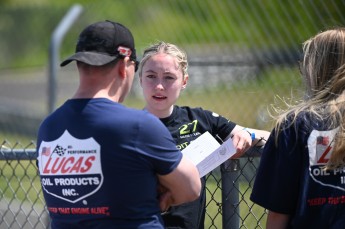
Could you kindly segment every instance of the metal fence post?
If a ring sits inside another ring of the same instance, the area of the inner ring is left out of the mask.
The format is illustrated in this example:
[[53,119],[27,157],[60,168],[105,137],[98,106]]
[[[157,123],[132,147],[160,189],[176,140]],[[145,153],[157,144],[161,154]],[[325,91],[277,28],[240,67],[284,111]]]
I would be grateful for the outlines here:
[[53,33],[51,39],[49,50],[49,88],[48,92],[49,96],[48,107],[48,112],[51,113],[55,108],[56,104],[57,84],[56,82],[57,68],[59,60],[59,51],[61,42],[64,36],[69,29],[79,16],[83,9],[81,5],[76,4],[70,8],[70,9],[56,28]]
[[222,194],[222,221],[223,229],[234,229],[239,228],[240,217],[239,210],[239,185],[237,181],[240,171],[240,163],[239,159],[232,159],[224,162],[221,166],[221,172]]

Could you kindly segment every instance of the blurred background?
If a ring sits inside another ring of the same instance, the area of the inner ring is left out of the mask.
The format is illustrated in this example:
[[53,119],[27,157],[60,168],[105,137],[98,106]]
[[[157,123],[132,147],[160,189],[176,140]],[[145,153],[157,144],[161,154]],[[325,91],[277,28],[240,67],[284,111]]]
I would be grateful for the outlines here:
[[[141,0],[104,0],[100,1],[86,0],[79,3],[71,0],[50,1],[46,0],[0,0],[0,138],[11,143],[34,140],[39,123],[51,110],[60,105],[73,94],[78,82],[78,75],[74,64],[64,68],[59,67],[60,61],[74,52],[77,37],[83,28],[93,22],[109,19],[122,23],[131,29],[135,38],[139,60],[144,48],[154,42],[161,40],[177,44],[185,50],[189,57],[190,82],[178,103],[181,105],[200,106],[219,113],[244,126],[271,129],[272,125],[267,114],[267,107],[276,103],[275,96],[288,97],[299,94],[303,86],[298,70],[298,63],[302,44],[306,39],[327,28],[344,25],[345,2],[336,0],[325,1],[321,0],[293,0],[289,1],[273,0],[252,1],[248,0]],[[61,40],[58,50],[58,58],[55,62],[56,68],[56,83],[52,89],[51,84],[50,48],[53,34],[65,16],[76,5],[81,8],[80,13]],[[125,104],[141,109],[144,105],[137,77],[130,95]],[[53,105],[50,99],[52,90],[57,94]]]
[[[68,0],[51,1],[47,0],[0,0],[0,133],[1,149],[34,149],[38,127],[43,118],[73,95],[78,83],[78,75],[74,63],[60,69],[59,63],[74,52],[76,41],[81,30],[91,23],[108,19],[119,22],[130,28],[135,38],[137,53],[140,60],[144,48],[156,41],[175,43],[188,53],[190,82],[177,104],[204,108],[218,113],[243,126],[271,130],[273,124],[268,112],[271,105],[282,106],[284,100],[292,102],[303,97],[303,81],[300,76],[298,66],[301,55],[301,48],[304,41],[317,33],[326,29],[345,25],[345,0],[289,0],[163,0],[84,0],[79,2]],[[0,162],[2,175],[0,189],[0,223],[1,221],[1,207],[8,208],[1,197],[7,196],[9,204],[15,199],[25,199],[32,203],[38,202],[44,205],[35,166],[34,157],[30,162],[13,164],[8,161]],[[123,104],[140,109],[144,106],[140,87],[136,76],[130,95]],[[73,10],[77,10],[75,19],[69,22],[68,29],[58,42],[52,38],[62,22]],[[221,203],[217,201],[214,206],[214,216],[210,217],[210,228],[222,228],[216,226],[213,219],[219,215]],[[244,194],[247,199],[254,178],[253,174],[246,182]],[[264,212],[254,216],[255,225],[263,225]],[[253,205],[246,200],[242,200],[250,209],[245,214],[252,211]],[[29,172],[33,174],[34,180],[23,180]],[[12,183],[12,179],[18,179],[18,187]],[[248,216],[241,213],[242,221]],[[26,182],[30,184],[23,187],[19,186]],[[219,189],[219,180],[214,183]],[[8,220],[4,225],[11,225]],[[46,221],[42,215],[41,221]],[[246,174],[244,169],[241,174]]]

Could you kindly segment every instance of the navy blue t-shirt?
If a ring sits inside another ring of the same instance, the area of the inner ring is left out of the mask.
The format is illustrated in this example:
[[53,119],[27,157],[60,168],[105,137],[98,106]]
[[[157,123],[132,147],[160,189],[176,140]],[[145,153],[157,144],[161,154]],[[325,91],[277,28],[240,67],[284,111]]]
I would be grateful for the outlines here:
[[43,191],[46,202],[52,221],[52,228],[139,228],[144,229],[163,228],[157,196],[157,174],[164,175],[173,171],[180,162],[182,155],[165,126],[154,116],[146,111],[131,109],[103,98],[96,99],[73,99],[69,100],[44,120],[39,129],[37,144],[38,164]]
[[[173,112],[169,117],[161,119],[161,120],[171,133],[176,143],[178,149],[182,150],[188,146],[191,142],[207,131],[218,140],[222,138],[223,142],[228,136],[236,125],[236,124],[221,116],[213,112],[199,108],[195,108],[174,106]],[[192,202],[183,204],[178,206],[171,207],[169,211],[163,215],[163,218],[166,228],[177,229],[203,229],[205,216],[206,204],[205,177],[201,178],[202,186],[202,190],[199,198]]]
[[329,229],[344,228],[345,224],[345,168],[328,171],[323,169],[332,154],[333,140],[338,128],[330,129],[324,127],[325,120],[317,122],[306,113],[302,113],[294,124],[285,123],[279,135],[277,145],[275,143],[275,136],[276,130],[273,130],[264,148],[252,193],[250,198],[254,202],[269,210],[292,216],[288,228],[325,228]]

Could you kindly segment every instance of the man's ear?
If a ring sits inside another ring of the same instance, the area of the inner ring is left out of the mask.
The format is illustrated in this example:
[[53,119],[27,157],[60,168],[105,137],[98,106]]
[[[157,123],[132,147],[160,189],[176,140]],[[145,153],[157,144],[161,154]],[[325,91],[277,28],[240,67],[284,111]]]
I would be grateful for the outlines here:
[[130,67],[132,63],[131,62],[130,58],[128,57],[126,57],[122,59],[119,59],[119,72],[120,76],[125,77],[127,76],[127,71],[128,67]]
[[127,57],[123,59],[119,59],[117,65],[118,63],[118,72],[120,76],[124,78],[125,76],[126,78],[126,58],[129,58]]

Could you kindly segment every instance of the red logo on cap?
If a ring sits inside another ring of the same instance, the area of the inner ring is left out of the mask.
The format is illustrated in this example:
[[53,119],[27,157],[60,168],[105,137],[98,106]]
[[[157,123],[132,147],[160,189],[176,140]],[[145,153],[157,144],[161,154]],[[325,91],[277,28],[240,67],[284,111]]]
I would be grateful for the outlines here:
[[128,48],[120,46],[119,45],[118,50],[119,54],[123,56],[128,57],[131,55],[132,51]]

